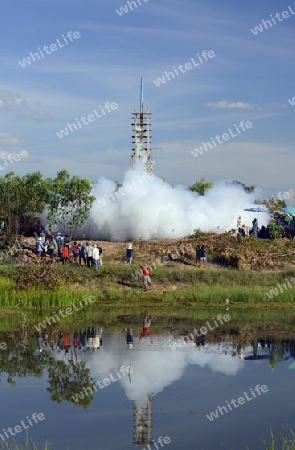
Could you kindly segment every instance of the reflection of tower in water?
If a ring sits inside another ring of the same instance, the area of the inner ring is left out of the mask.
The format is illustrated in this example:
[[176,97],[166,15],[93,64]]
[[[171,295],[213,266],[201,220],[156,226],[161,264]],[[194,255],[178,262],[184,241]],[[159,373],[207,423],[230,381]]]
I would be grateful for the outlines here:
[[152,403],[154,394],[150,393],[148,396],[146,405],[143,406],[135,404],[134,408],[135,412],[135,426],[134,437],[133,441],[134,445],[142,445],[142,449],[144,449],[146,445],[152,445],[154,442],[152,438]]

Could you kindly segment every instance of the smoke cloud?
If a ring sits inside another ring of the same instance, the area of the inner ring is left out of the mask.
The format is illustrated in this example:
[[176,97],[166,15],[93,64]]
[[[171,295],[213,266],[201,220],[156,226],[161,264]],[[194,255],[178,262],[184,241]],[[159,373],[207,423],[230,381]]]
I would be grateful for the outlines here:
[[86,226],[87,236],[91,239],[100,239],[120,241],[126,240],[180,238],[193,233],[195,229],[199,228],[203,231],[211,231],[224,232],[236,227],[238,214],[242,216],[243,225],[252,226],[253,217],[258,217],[259,227],[268,224],[269,216],[265,213],[259,213],[245,212],[244,208],[256,206],[253,201],[257,198],[257,193],[247,194],[242,187],[223,182],[208,190],[204,197],[187,190],[184,185],[172,186],[153,174],[147,175],[144,163],[140,163],[125,173],[122,185],[117,191],[115,182],[100,177],[92,192],[96,199]]

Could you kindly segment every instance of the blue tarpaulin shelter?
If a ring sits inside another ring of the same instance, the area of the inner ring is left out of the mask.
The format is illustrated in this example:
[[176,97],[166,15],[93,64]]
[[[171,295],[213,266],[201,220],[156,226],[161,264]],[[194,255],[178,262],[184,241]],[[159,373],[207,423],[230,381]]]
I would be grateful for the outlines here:
[[290,206],[290,207],[285,208],[281,208],[282,210],[283,211],[284,211],[288,213],[293,216],[295,216],[295,207]]

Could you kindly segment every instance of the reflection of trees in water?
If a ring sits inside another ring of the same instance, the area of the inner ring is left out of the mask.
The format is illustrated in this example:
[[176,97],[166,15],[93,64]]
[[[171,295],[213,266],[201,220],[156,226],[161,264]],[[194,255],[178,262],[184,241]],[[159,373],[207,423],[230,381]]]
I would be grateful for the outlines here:
[[[19,323],[19,331],[2,334],[0,340],[7,344],[7,348],[0,351],[0,383],[3,373],[7,374],[7,382],[13,385],[17,384],[15,378],[36,377],[42,377],[44,369],[48,369],[48,391],[52,400],[60,404],[64,401],[76,404],[84,408],[89,407],[94,397],[93,380],[90,375],[90,370],[86,366],[86,361],[79,362],[71,360],[58,360],[51,357],[48,351],[36,352],[36,332],[31,330],[24,316]],[[210,354],[210,348],[217,345],[218,352],[240,358],[246,345],[252,345],[253,355],[245,359],[259,359],[268,358],[272,370],[280,363],[289,358],[295,358],[295,340],[289,337],[291,333],[262,331],[238,330],[218,331],[206,335],[206,346]],[[58,333],[56,327],[47,327],[48,341],[54,342]],[[267,339],[272,343],[268,350],[260,345],[263,351],[255,351],[254,343],[259,340],[264,341],[267,348]],[[87,395],[81,395],[82,391],[87,391]],[[73,397],[80,393],[75,402]]]
[[7,382],[12,385],[16,385],[15,377],[22,378],[29,376],[41,377],[44,369],[44,365],[41,360],[35,357],[36,343],[26,338],[21,343],[16,335],[12,334],[6,335],[5,340],[7,346],[6,350],[0,352],[0,381],[2,373],[7,373]]
[[66,361],[62,361],[52,358],[47,350],[41,352],[37,350],[37,337],[29,338],[25,321],[21,321],[20,326],[21,330],[19,332],[7,333],[1,335],[1,341],[5,342],[8,348],[0,351],[0,384],[3,373],[7,374],[7,382],[13,386],[17,385],[15,378],[37,377],[40,378],[44,373],[44,369],[48,369],[48,380],[49,386],[47,390],[50,394],[51,399],[59,404],[63,401],[67,401],[78,405],[84,408],[89,407],[94,396],[90,394],[80,397],[76,403],[72,397],[83,390],[93,386],[93,380],[90,375],[90,369],[86,368],[86,361],[76,362],[70,360]]
[[[82,392],[87,390],[88,393],[94,391],[92,389],[94,382],[90,374],[90,369],[86,368],[86,362],[82,361],[77,363],[73,361],[58,361],[50,357],[48,363],[48,380],[49,386],[47,390],[50,394],[51,399],[59,404],[66,401],[76,404],[84,408],[88,408],[93,400],[93,394],[84,395]],[[76,403],[73,398],[78,394],[80,394]]]
[[7,350],[0,352],[0,382],[2,373],[7,373],[7,382],[13,386],[17,384],[15,378],[36,377],[41,378],[44,372],[44,368],[48,370],[48,380],[49,386],[47,390],[50,394],[51,399],[59,404],[65,401],[80,405],[82,407],[87,408],[93,399],[93,395],[88,395],[76,402],[71,397],[85,389],[93,386],[93,380],[90,375],[90,371],[86,366],[86,362],[82,361],[77,363],[73,361],[62,361],[53,359],[46,350],[41,353],[36,353],[36,343],[35,339],[31,339],[26,342],[26,346],[16,346],[14,340],[11,336],[7,340]]
[[[295,359],[295,339],[291,337],[289,332],[276,331],[272,329],[260,331],[245,328],[224,330],[220,327],[212,332],[208,332],[205,337],[203,334],[203,342],[200,341],[200,337],[197,332],[197,329],[189,330],[178,334],[182,340],[183,344],[194,342],[199,350],[206,342],[206,351],[210,354],[210,349],[217,345],[217,349],[219,353],[247,360],[259,360],[268,359],[271,368],[273,371],[277,364],[290,359]],[[246,350],[247,346],[252,347],[252,351]],[[248,356],[244,355],[245,350]],[[178,346],[181,347],[181,342]]]

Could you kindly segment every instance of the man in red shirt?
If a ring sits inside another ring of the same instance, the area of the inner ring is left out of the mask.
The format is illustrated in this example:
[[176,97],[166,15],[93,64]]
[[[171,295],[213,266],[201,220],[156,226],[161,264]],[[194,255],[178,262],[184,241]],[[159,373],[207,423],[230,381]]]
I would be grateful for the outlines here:
[[148,316],[146,313],[145,316],[143,318],[143,330],[139,338],[139,342],[140,341],[142,337],[146,337],[149,336],[151,340],[151,343],[153,343],[150,330],[151,320],[151,316]]
[[150,274],[151,266],[149,265],[144,264],[144,265],[139,264],[142,271],[143,277],[143,290],[147,291],[147,283],[150,287],[151,290],[151,281]]

